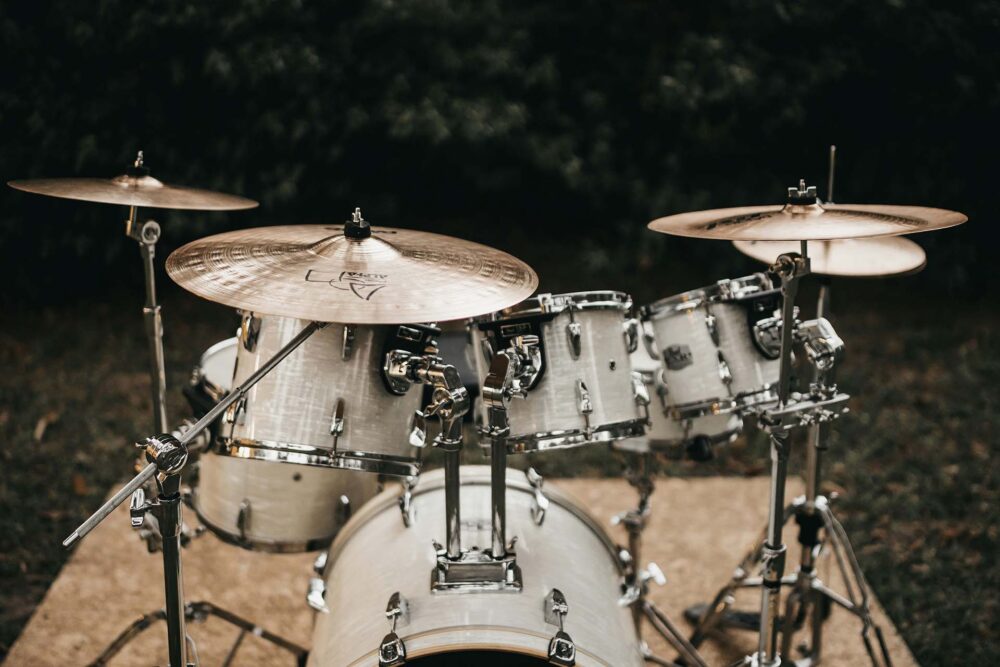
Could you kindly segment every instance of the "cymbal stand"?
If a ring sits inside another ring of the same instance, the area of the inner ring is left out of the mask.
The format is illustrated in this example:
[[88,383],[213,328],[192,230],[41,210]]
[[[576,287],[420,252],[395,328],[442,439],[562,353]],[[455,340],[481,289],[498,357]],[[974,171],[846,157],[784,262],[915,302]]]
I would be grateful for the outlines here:
[[[870,590],[845,530],[833,513],[829,499],[818,492],[822,455],[827,448],[828,423],[815,423],[810,426],[806,465],[806,493],[794,501],[787,517],[794,516],[799,528],[798,540],[802,547],[799,566],[789,582],[791,589],[786,603],[782,633],[782,653],[790,654],[794,634],[810,619],[810,642],[799,647],[804,657],[794,662],[799,667],[811,667],[820,664],[823,626],[831,603],[836,604],[859,618],[862,623],[861,637],[873,667],[891,667],[891,661],[881,628],[874,623],[870,611]],[[847,593],[846,598],[831,590],[817,577],[816,560],[827,546],[833,552]],[[824,277],[820,282],[816,318],[824,318],[829,310],[830,281]],[[826,369],[815,363],[815,384],[822,385],[833,383],[833,365]],[[870,634],[873,630],[878,644],[877,653]]]
[[[161,533],[168,648],[170,667],[188,667],[188,645],[190,640],[185,631],[186,609],[183,600],[183,584],[181,566],[181,530],[182,522],[180,485],[181,474],[188,460],[188,445],[205,430],[231,405],[242,398],[258,381],[314,333],[324,327],[326,323],[312,322],[240,385],[226,396],[178,438],[166,433],[147,438],[136,445],[143,450],[148,463],[140,472],[62,542],[64,547],[70,547],[84,537],[113,512],[127,498],[131,497],[130,510],[132,526],[141,526],[146,513],[151,512],[158,520]],[[154,478],[159,492],[157,498],[148,502],[143,486]]]
[[635,628],[641,642],[640,646],[644,659],[655,664],[669,666],[677,664],[655,656],[642,638],[642,623],[644,618],[679,653],[684,665],[695,667],[708,667],[706,663],[697,650],[683,635],[671,619],[648,598],[649,580],[663,586],[667,581],[657,564],[650,561],[644,569],[640,567],[642,536],[650,510],[649,499],[655,488],[651,472],[653,455],[650,451],[626,457],[626,480],[638,491],[639,499],[637,508],[628,510],[612,518],[612,524],[624,526],[628,536],[628,550],[619,554],[625,569],[625,589],[619,604],[631,607]]
[[[153,433],[164,433],[167,429],[165,361],[162,341],[163,329],[161,308],[157,300],[155,280],[155,265],[156,245],[160,237],[161,231],[159,224],[152,219],[140,224],[138,220],[138,207],[130,205],[125,227],[126,235],[138,243],[143,263],[145,286],[145,298],[143,313],[149,348],[149,371],[151,386],[153,417]],[[149,176],[149,170],[144,164],[143,151],[139,151],[133,165],[125,172],[130,176]]]

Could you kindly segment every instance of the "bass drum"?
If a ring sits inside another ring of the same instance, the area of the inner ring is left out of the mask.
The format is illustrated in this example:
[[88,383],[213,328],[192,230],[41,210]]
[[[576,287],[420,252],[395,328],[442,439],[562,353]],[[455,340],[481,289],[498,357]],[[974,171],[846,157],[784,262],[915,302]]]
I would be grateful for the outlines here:
[[[315,550],[326,547],[352,512],[378,493],[378,481],[375,476],[358,474],[342,470],[282,465],[270,462],[230,457],[207,451],[201,454],[198,463],[198,478],[192,490],[192,504],[201,522],[222,540],[253,551],[292,552]],[[203,355],[192,377],[192,392],[188,396],[196,412],[204,413],[231,389],[237,354],[237,338],[232,338],[213,345]]]
[[[578,502],[552,488],[544,488],[550,503],[540,526],[532,518],[534,491],[520,471],[507,471],[507,533],[516,537],[517,561],[523,575],[523,589],[518,592],[494,592],[471,589],[431,593],[430,580],[437,558],[431,541],[445,539],[445,495],[443,470],[424,473],[411,493],[415,516],[407,528],[400,511],[397,491],[385,491],[356,514],[336,538],[327,560],[325,603],[330,612],[318,614],[308,665],[315,667],[372,667],[379,664],[378,649],[391,627],[386,618],[387,603],[396,592],[407,601],[408,617],[396,623],[395,631],[405,648],[406,665],[546,665],[549,643],[560,627],[545,622],[545,599],[554,588],[563,592],[568,608],[563,627],[576,646],[576,666],[641,667],[644,663],[630,609],[619,604],[623,576],[617,550],[605,532]],[[491,540],[489,467],[467,465],[461,469],[462,545],[488,548]]]

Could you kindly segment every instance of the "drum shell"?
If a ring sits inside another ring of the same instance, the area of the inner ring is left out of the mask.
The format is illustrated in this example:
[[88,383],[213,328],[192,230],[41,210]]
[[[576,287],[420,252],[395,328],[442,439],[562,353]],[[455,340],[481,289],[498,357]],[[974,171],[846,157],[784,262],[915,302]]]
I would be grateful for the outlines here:
[[[525,398],[512,398],[508,410],[511,435],[507,438],[510,451],[528,451],[579,445],[642,434],[644,415],[637,405],[632,380],[623,312],[616,308],[591,308],[572,312],[564,311],[541,323],[544,346],[544,373]],[[483,345],[484,333],[473,323],[470,328],[474,361],[481,383],[488,373],[490,362]],[[580,325],[580,355],[573,355],[566,327],[574,321]],[[578,382],[582,382],[590,396],[593,412],[586,416],[581,412]],[[478,405],[481,422],[487,422],[487,405],[481,400]],[[586,437],[588,426],[593,433]],[[575,437],[564,437],[569,434],[580,434]]]
[[353,512],[377,494],[380,485],[375,475],[360,475],[351,471],[304,466],[288,466],[262,461],[205,453],[200,457],[198,482],[192,493],[193,506],[201,521],[223,540],[254,551],[281,552],[309,551],[326,547]]
[[[437,558],[430,542],[445,535],[443,474],[438,470],[423,475],[414,491],[415,521],[405,528],[397,504],[397,493],[386,491],[353,517],[335,541],[328,560],[326,602],[332,613],[318,615],[308,664],[314,667],[377,665],[376,649],[389,628],[384,611],[391,594],[398,591],[409,602],[409,621],[396,629],[411,659],[461,649],[488,649],[533,655],[545,659],[549,640],[559,628],[544,623],[543,601],[553,587],[564,592],[569,608],[564,627],[577,646],[577,665],[639,666],[643,664],[630,610],[619,605],[621,573],[616,550],[598,524],[573,500],[546,487],[550,503],[543,525],[539,526],[530,517],[533,494],[520,472],[508,471],[507,522],[509,536],[517,535],[517,560],[523,574],[524,589],[517,593],[485,592],[431,593],[429,579]],[[462,467],[462,544],[484,547],[490,544],[490,492],[488,467]]]
[[[244,401],[233,406],[225,416],[222,430],[223,452],[236,456],[364,470],[389,474],[413,474],[418,470],[419,448],[411,444],[422,399],[421,387],[411,387],[403,397],[390,392],[383,381],[384,342],[394,327],[330,324],[319,330],[250,389]],[[259,316],[259,328],[253,341],[248,340],[246,318],[238,346],[234,383],[239,385],[309,323],[303,320],[263,315]],[[339,404],[343,406],[342,432],[332,434]],[[350,326],[354,335],[345,360],[345,326]]]
[[[657,351],[663,361],[663,380],[667,389],[667,400],[670,406],[681,413],[694,406],[702,406],[701,414],[724,412],[743,406],[775,400],[773,392],[778,382],[780,363],[778,359],[770,359],[754,344],[747,304],[738,300],[712,297],[709,288],[690,293],[700,295],[689,303],[658,312],[654,309],[647,317],[654,334]],[[682,348],[687,359],[679,363],[671,363],[671,348]],[[719,282],[732,282],[744,286],[751,283],[751,277]],[[732,380],[727,384],[724,380],[723,364]],[[770,287],[761,279],[761,288]],[[713,327],[718,341],[713,340]]]

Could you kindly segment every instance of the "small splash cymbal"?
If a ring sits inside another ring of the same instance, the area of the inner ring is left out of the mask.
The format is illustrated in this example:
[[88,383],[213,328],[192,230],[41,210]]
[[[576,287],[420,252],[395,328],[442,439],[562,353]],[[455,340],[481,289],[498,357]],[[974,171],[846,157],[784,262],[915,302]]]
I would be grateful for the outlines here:
[[[883,277],[916,273],[926,266],[926,253],[917,243],[905,238],[891,236],[889,237],[812,241],[808,243],[808,254],[812,273],[831,276],[854,277]],[[780,254],[800,251],[799,241],[734,241],[733,245],[742,253],[770,265]]]
[[186,289],[206,299],[248,311],[317,321],[365,324],[440,322],[476,316],[503,309],[530,296],[538,285],[537,275],[527,264],[502,251],[468,241],[421,231],[369,226],[356,209],[354,221],[338,225],[300,225],[252,228],[215,235],[189,243],[170,255],[165,266],[172,279]]

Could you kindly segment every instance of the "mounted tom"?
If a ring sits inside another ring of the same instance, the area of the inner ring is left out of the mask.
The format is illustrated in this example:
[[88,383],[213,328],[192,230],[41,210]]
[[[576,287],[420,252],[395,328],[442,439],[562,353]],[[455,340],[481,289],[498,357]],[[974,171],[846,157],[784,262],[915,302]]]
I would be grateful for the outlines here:
[[627,318],[632,305],[629,295],[615,290],[561,294],[541,294],[505,310],[472,321],[469,326],[474,363],[482,383],[484,400],[480,402],[479,416],[486,433],[490,428],[490,377],[497,378],[497,369],[490,366],[503,355],[516,355],[520,360],[516,378],[511,377],[502,392],[525,399],[508,403],[509,434],[503,436],[510,453],[562,448],[643,435],[645,426],[647,397],[639,379],[633,376],[629,355],[637,346],[637,322]]
[[675,419],[682,420],[726,413],[776,402],[780,362],[781,317],[776,315],[781,297],[766,274],[760,273],[740,278],[723,280],[711,286],[682,293],[641,308],[641,316],[652,325],[655,349],[650,349],[650,354],[661,359],[668,404]]
[[[390,378],[385,369],[390,353],[419,355],[432,346],[437,329],[422,325],[372,325],[329,324],[306,342],[230,408],[224,416],[217,452],[237,457],[394,475],[413,475],[419,472],[425,424],[421,413],[423,388],[411,388],[408,381]],[[266,315],[244,314],[238,341],[234,383],[239,384],[302,328],[304,320]]]

